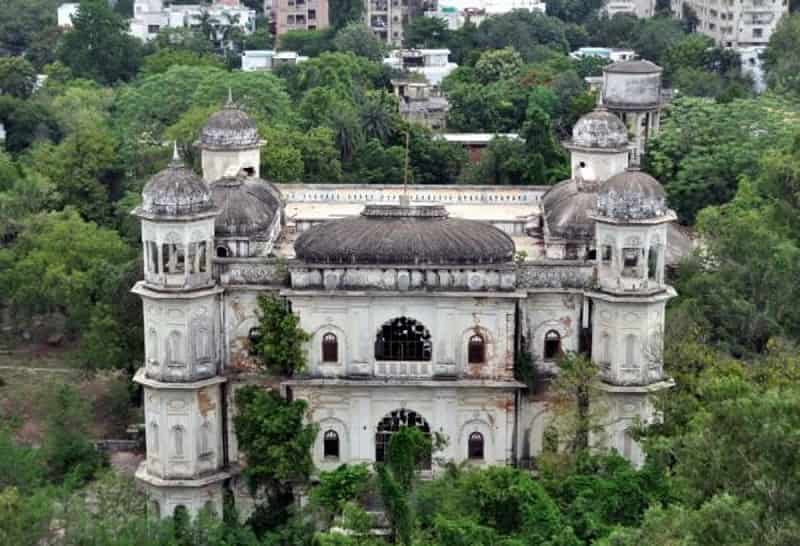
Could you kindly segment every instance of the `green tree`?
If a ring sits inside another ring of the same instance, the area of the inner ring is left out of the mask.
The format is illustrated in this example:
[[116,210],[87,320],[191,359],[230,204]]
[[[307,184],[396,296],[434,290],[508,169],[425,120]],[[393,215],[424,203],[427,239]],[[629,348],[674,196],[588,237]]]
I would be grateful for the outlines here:
[[784,15],[773,33],[771,34],[767,49],[763,52],[763,59],[767,82],[770,88],[780,92],[793,94],[795,96],[800,96],[800,61],[795,53],[800,47],[800,14],[795,13]]
[[519,75],[523,64],[522,59],[518,52],[511,47],[498,50],[490,50],[482,53],[475,66],[475,76],[479,82],[486,84],[500,80],[511,79]]
[[270,371],[283,375],[290,375],[304,370],[306,363],[306,357],[304,344],[311,338],[299,325],[299,317],[292,313],[284,300],[274,296],[260,296],[258,300],[257,314],[259,321],[255,340],[253,342],[253,350],[258,358],[260,366]]
[[410,23],[404,27],[403,46],[409,48],[437,48],[446,47],[449,41],[450,33],[444,20],[436,17],[416,17],[411,19]]
[[142,74],[146,76],[156,74],[160,74],[166,72],[172,65],[189,66],[204,66],[221,69],[225,68],[223,63],[215,56],[207,53],[199,54],[189,50],[181,49],[160,49],[155,52],[144,57],[142,68]]
[[61,2],[57,0],[6,0],[0,4],[0,49],[7,51],[13,55],[22,55],[34,44],[37,33],[43,29],[55,26],[57,9]]
[[796,106],[771,97],[762,97],[752,100],[736,100],[722,105],[708,99],[682,98],[674,101],[667,117],[663,120],[659,135],[650,141],[644,167],[665,186],[670,204],[677,212],[681,222],[692,223],[698,211],[707,206],[725,203],[734,196],[740,177],[753,177],[759,170],[759,159],[770,149],[786,143],[791,135],[792,120],[797,119]]
[[73,18],[73,28],[65,33],[58,51],[58,58],[78,76],[96,80],[104,84],[112,84],[133,79],[138,71],[142,58],[142,45],[137,39],[129,35],[124,20],[116,14],[105,0],[82,0],[77,13]]
[[333,28],[338,29],[342,28],[352,22],[361,20],[364,9],[364,0],[332,0],[329,4],[330,23]]
[[109,284],[113,267],[123,267],[132,257],[132,251],[124,243],[116,232],[82,220],[73,208],[61,212],[41,213],[26,220],[14,245],[0,250],[0,292],[6,301],[27,312],[60,311],[66,315],[74,332],[87,325],[96,303],[107,302],[110,297]]
[[291,30],[281,35],[278,39],[278,47],[282,50],[296,51],[301,54],[312,57],[316,57],[327,51],[332,50],[331,45],[334,34],[334,29],[330,28],[323,30]]
[[607,412],[601,391],[597,387],[599,371],[598,366],[585,356],[575,353],[567,353],[559,361],[560,374],[551,382],[550,390],[552,394],[551,408],[556,418],[556,423],[560,431],[559,438],[569,453],[578,453],[588,450],[590,435],[602,433],[602,421]]
[[25,59],[21,57],[6,57],[0,59],[0,93],[23,99],[28,98],[33,92],[36,81],[36,72],[32,65]]
[[367,491],[370,480],[370,470],[365,464],[353,465],[344,464],[332,471],[321,471],[319,477],[319,484],[312,489],[311,496],[312,503],[330,517],[340,515],[348,503],[360,500]]
[[288,518],[288,510],[293,498],[292,486],[305,483],[314,468],[310,450],[314,443],[318,431],[316,426],[305,423],[306,403],[300,400],[288,401],[276,393],[257,386],[247,386],[237,390],[235,394],[237,412],[234,421],[239,449],[246,457],[247,463],[244,474],[253,492],[263,489],[268,499],[262,509],[270,512],[268,520],[272,525],[285,523]]
[[57,390],[52,402],[53,406],[48,420],[46,436],[42,448],[42,455],[47,465],[50,478],[59,481],[69,478],[81,483],[89,480],[104,462],[104,458],[89,441],[89,431],[90,409],[87,403],[73,387],[62,384]]
[[378,38],[363,22],[352,22],[340,29],[336,34],[333,40],[333,45],[336,50],[342,52],[350,52],[356,55],[364,57],[374,61],[381,61],[386,53],[386,48],[385,43]]

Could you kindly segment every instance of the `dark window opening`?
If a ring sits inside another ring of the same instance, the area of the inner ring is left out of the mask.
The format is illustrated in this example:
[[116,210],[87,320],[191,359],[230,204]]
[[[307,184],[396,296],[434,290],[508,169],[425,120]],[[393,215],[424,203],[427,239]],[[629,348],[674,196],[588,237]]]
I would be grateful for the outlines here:
[[432,357],[432,344],[430,332],[420,323],[406,317],[399,317],[384,324],[378,333],[375,343],[375,359],[381,361],[430,361]]
[[216,251],[217,255],[217,257],[224,258],[225,258],[229,256],[229,252],[226,246],[218,246]]
[[253,167],[245,167],[243,170],[247,176],[254,176],[255,174],[255,168]]
[[480,335],[477,334],[470,337],[468,343],[468,363],[473,364],[480,364],[485,363],[485,345],[484,338]]
[[322,362],[338,362],[338,341],[336,335],[332,333],[327,333],[323,336],[322,343]]
[[637,266],[638,262],[638,249],[632,248],[624,248],[623,251],[623,263],[625,268],[633,268]]
[[650,247],[648,255],[648,275],[649,279],[654,280],[657,278],[658,264],[658,254],[656,249]]
[[[426,420],[419,414],[411,410],[404,409],[400,409],[392,412],[384,417],[378,425],[375,440],[376,453],[375,458],[376,462],[386,462],[388,455],[388,447],[392,434],[404,427],[415,427],[429,437],[431,433],[430,428]],[[432,461],[430,455],[428,455],[418,462],[419,467],[426,470],[431,468]]]
[[470,434],[468,441],[468,458],[471,460],[480,460],[484,459],[484,436],[479,432],[474,432]]
[[603,245],[602,250],[602,262],[606,263],[610,263],[612,259],[613,252],[612,247],[611,245]]
[[323,442],[323,455],[325,458],[338,459],[340,456],[340,449],[339,436],[337,432],[333,430],[329,430],[324,433]]
[[582,162],[579,162],[579,166],[580,168],[584,168],[586,167],[586,163],[584,161],[580,161]]
[[578,259],[578,249],[577,245],[573,244],[567,244],[565,251],[566,259],[573,260]]
[[545,334],[544,345],[544,360],[553,360],[561,356],[561,337],[559,333],[554,330],[550,330]]
[[596,260],[597,253],[596,249],[592,249],[588,251],[587,256],[587,260],[591,260],[592,261]]

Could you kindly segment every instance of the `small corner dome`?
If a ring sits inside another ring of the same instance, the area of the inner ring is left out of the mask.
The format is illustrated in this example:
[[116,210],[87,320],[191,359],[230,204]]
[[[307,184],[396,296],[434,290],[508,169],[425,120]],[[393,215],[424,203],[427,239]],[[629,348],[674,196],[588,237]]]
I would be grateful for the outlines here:
[[246,149],[260,146],[261,142],[255,121],[230,100],[221,111],[212,114],[201,131],[199,144],[202,149]]
[[653,219],[667,216],[670,212],[667,206],[665,189],[657,180],[648,174],[637,169],[629,169],[610,178],[599,187],[597,202],[597,212],[600,216],[620,220],[640,220]]
[[580,118],[573,127],[571,144],[576,147],[602,149],[616,149],[623,148],[628,145],[627,128],[619,117],[605,109],[598,108]]
[[561,182],[548,190],[543,199],[543,213],[549,236],[571,240],[591,240],[594,236],[594,221],[590,216],[596,207],[597,195],[596,191],[597,185],[593,183],[585,183],[572,179]]
[[294,244],[296,257],[308,263],[409,265],[426,264],[495,264],[512,262],[515,248],[513,240],[501,230],[487,223],[450,217],[442,205],[422,206],[367,205],[360,216],[328,221],[312,227],[301,234]]
[[197,214],[209,211],[215,208],[208,187],[202,179],[191,170],[187,168],[178,160],[173,160],[167,168],[154,175],[146,184],[142,193],[142,204],[137,213],[148,216],[163,216],[172,217]]
[[603,72],[626,74],[647,74],[660,73],[664,69],[649,60],[639,60],[619,61],[603,67]]
[[261,237],[267,237],[274,221],[283,206],[277,190],[269,183],[261,179],[246,175],[242,171],[233,177],[226,177],[212,184],[211,190],[214,203],[220,209],[220,213],[215,220],[215,236],[220,237],[245,237],[257,239]]

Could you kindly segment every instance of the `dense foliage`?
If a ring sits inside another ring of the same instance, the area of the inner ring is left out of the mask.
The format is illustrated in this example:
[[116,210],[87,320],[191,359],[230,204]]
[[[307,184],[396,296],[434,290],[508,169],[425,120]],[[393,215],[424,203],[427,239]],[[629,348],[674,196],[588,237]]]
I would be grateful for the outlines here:
[[[88,441],[86,406],[77,393],[65,388],[52,396],[52,416],[40,447],[21,445],[7,428],[0,429],[0,544],[233,546],[278,545],[372,546],[386,543],[368,532],[377,523],[365,506],[377,503],[386,516],[395,542],[418,546],[503,545],[786,545],[798,543],[798,474],[800,300],[796,286],[800,271],[800,137],[798,133],[800,14],[783,18],[764,53],[768,92],[755,97],[735,55],[688,31],[696,22],[688,10],[680,22],[662,13],[652,19],[598,15],[599,1],[552,0],[545,15],[518,11],[452,30],[436,18],[414,18],[403,35],[407,47],[448,47],[459,66],[442,84],[450,103],[448,126],[452,131],[516,133],[518,138],[495,138],[478,163],[469,164],[465,151],[400,118],[390,80],[405,77],[381,63],[386,48],[363,27],[361,0],[331,1],[331,29],[287,32],[276,45],[312,56],[307,62],[266,73],[234,71],[240,49],[273,47],[267,19],[260,18],[254,36],[231,32],[221,45],[210,40],[210,20],[195,29],[167,29],[148,45],[125,32],[131,1],[83,0],[72,29],[57,29],[55,0],[3,0],[0,9],[0,119],[8,133],[0,160],[0,303],[21,319],[40,313],[64,316],[68,341],[80,343],[79,359],[85,369],[138,367],[142,357],[141,305],[129,289],[141,275],[138,221],[130,216],[146,180],[165,165],[175,140],[188,164],[199,166],[195,142],[208,116],[223,105],[229,94],[256,121],[263,139],[261,175],[278,183],[305,183],[548,184],[568,177],[567,156],[559,143],[596,100],[582,78],[600,75],[605,60],[569,58],[568,52],[582,46],[627,47],[662,66],[676,98],[664,113],[660,135],[650,143],[644,168],[662,181],[681,222],[701,236],[700,250],[672,278],[679,294],[668,309],[664,365],[677,384],[655,400],[664,422],[639,430],[649,460],[635,470],[618,455],[588,449],[604,415],[592,382],[597,367],[585,358],[565,354],[560,378],[551,385],[556,419],[535,476],[523,469],[452,467],[434,480],[419,480],[419,463],[436,449],[431,440],[412,428],[392,436],[387,462],[373,470],[357,465],[316,473],[310,453],[318,432],[306,422],[308,407],[256,386],[236,391],[238,445],[248,462],[246,475],[263,500],[247,525],[205,514],[192,523],[179,516],[159,524],[145,517],[144,500],[125,479],[97,473],[106,463]],[[286,376],[303,369],[306,335],[282,300],[263,297],[252,347],[267,370]],[[523,354],[517,363],[520,377],[535,384],[535,364]],[[296,484],[312,487],[305,510],[293,501]]]

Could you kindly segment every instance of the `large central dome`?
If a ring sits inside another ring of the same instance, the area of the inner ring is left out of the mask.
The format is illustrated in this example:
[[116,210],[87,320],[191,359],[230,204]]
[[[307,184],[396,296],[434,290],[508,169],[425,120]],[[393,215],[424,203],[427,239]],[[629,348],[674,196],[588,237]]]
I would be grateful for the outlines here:
[[499,229],[487,223],[470,220],[450,218],[444,207],[439,205],[423,206],[367,205],[360,216],[330,221],[314,226],[300,235],[295,243],[296,257],[310,263],[337,264],[437,265],[488,264],[506,263],[513,259],[514,244],[510,237]]

